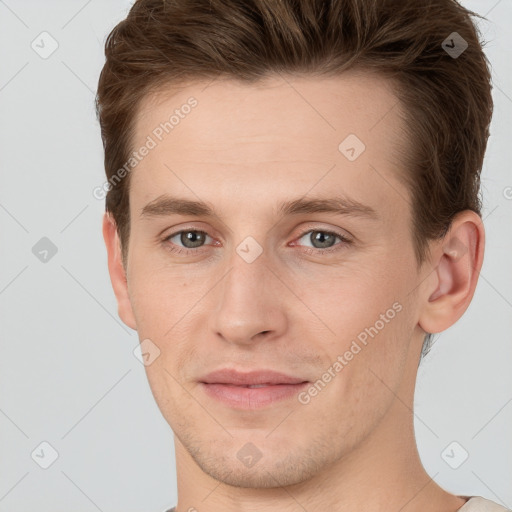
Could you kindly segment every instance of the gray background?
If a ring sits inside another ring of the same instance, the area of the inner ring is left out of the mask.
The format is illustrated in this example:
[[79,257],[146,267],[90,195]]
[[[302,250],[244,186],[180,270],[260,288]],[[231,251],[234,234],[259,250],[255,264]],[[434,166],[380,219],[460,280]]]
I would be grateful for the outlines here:
[[[103,46],[106,35],[125,16],[132,1],[70,1],[0,0],[0,170],[0,511],[162,511],[176,502],[176,480],[172,433],[155,404],[142,365],[132,353],[138,342],[137,334],[120,322],[109,278],[101,227],[104,202],[93,198],[92,190],[104,182],[102,145],[93,102],[99,73],[104,62]],[[462,4],[489,18],[489,22],[478,22],[488,43],[486,50],[493,67],[495,111],[483,173],[484,215],[487,239],[485,261],[473,302],[459,323],[441,334],[420,367],[416,394],[415,423],[420,454],[428,473],[447,490],[461,495],[482,495],[512,508],[512,371],[512,278],[511,263],[512,179],[511,160],[512,71],[510,65],[512,6],[510,0],[471,0]],[[33,252],[44,250],[47,237],[58,250],[43,263]],[[55,52],[45,59],[30,46],[35,39],[39,52],[51,50],[52,38],[59,44]],[[40,443],[47,441],[59,456],[46,470],[40,466],[52,462],[52,449]],[[466,452],[470,455],[456,470],[452,466],[460,464]],[[46,30],[51,36],[38,36]]]

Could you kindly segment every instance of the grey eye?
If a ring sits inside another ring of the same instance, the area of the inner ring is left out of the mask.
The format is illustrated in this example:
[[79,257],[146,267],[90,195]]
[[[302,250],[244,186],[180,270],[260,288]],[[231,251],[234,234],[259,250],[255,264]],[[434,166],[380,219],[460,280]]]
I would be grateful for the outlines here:
[[[208,236],[205,232],[197,230],[183,230],[181,231],[169,236],[166,240],[176,245],[181,246],[188,249],[193,249],[199,247],[204,244]],[[178,242],[174,241],[175,238],[177,238]]]
[[314,230],[308,232],[304,234],[301,238],[307,237],[308,241],[311,243],[313,248],[322,249],[329,248],[336,244],[336,238],[342,238],[338,235],[327,231],[319,230]]

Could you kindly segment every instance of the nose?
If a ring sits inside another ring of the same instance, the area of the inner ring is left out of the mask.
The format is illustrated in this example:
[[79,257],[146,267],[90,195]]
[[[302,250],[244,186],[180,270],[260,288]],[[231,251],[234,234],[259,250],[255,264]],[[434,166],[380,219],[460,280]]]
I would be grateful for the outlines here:
[[215,288],[211,298],[217,306],[212,309],[210,317],[210,326],[215,335],[232,344],[245,345],[252,344],[259,340],[275,338],[283,334],[287,326],[287,319],[285,295],[286,287],[276,275],[278,271],[269,264],[264,252],[255,260],[249,263],[234,251],[233,257],[229,260],[229,270],[223,279]]

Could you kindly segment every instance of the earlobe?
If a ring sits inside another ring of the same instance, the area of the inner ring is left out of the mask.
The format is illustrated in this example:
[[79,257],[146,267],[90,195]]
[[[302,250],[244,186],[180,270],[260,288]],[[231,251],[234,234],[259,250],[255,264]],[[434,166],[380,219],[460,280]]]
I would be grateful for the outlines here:
[[118,304],[118,314],[122,321],[128,326],[136,331],[136,325],[134,316],[128,291],[128,287],[125,269],[123,265],[121,251],[121,246],[116,224],[114,220],[107,211],[103,217],[103,236],[107,251],[109,272],[112,285]]
[[438,333],[444,331],[458,320],[468,307],[473,297],[483,261],[485,234],[481,218],[474,212],[467,210],[460,213],[455,217],[449,230],[434,252],[432,263],[434,267],[425,289],[425,300],[423,304],[419,322],[420,327],[427,333]]

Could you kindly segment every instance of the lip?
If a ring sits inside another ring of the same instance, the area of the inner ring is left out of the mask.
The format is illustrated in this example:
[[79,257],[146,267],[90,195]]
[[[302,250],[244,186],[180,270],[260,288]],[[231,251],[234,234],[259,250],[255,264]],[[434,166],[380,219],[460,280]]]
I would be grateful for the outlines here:
[[257,388],[251,388],[228,384],[211,383],[211,384],[200,382],[199,385],[207,396],[216,400],[233,409],[254,410],[271,406],[285,400],[290,400],[303,390],[310,383],[306,382],[295,384],[275,384]]
[[[270,370],[259,370],[248,372],[242,372],[232,369],[222,369],[211,373],[200,379],[199,384],[206,395],[232,408],[251,410],[262,408],[293,397],[310,383],[304,379],[294,377]],[[248,385],[259,385],[264,387],[249,388]]]
[[212,372],[200,379],[200,382],[211,384],[229,384],[239,386],[266,384],[298,384],[306,381],[306,379],[294,377],[276,371],[263,369],[261,370],[255,370],[248,372],[243,372],[233,369],[226,368]]

